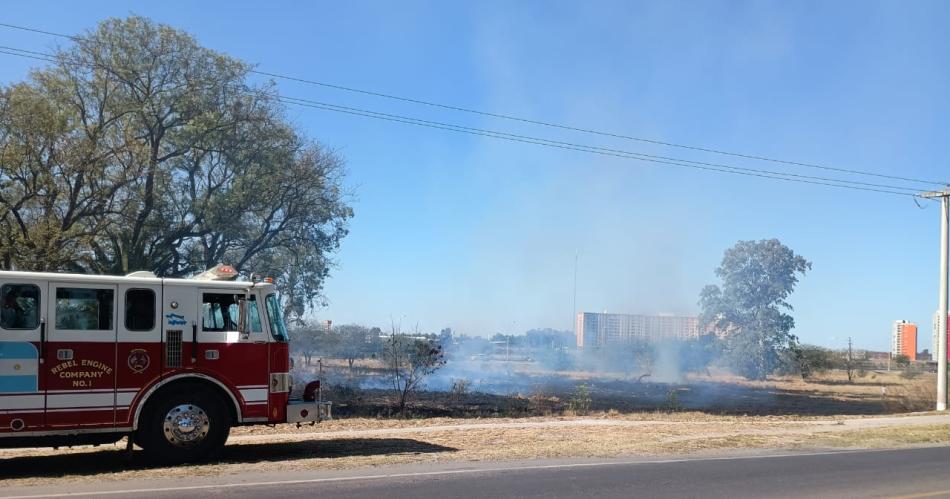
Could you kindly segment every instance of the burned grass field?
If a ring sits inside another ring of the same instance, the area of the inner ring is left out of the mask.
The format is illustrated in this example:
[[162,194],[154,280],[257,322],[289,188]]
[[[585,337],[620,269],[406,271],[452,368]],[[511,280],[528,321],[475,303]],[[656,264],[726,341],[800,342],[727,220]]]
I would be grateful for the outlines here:
[[656,382],[649,377],[607,372],[545,372],[528,363],[488,364],[435,379],[413,397],[407,413],[400,415],[393,412],[392,391],[386,387],[385,371],[373,361],[363,361],[352,366],[328,364],[325,369],[328,381],[324,396],[333,402],[336,417],[481,418],[501,417],[578,416],[612,413],[628,415],[685,412],[730,416],[861,416],[896,414],[931,410],[934,404],[935,378],[931,373],[909,375],[895,371],[866,371],[849,382],[844,371],[826,371],[804,380],[797,376],[773,376],[764,381],[751,381],[725,373],[691,374],[671,382]]

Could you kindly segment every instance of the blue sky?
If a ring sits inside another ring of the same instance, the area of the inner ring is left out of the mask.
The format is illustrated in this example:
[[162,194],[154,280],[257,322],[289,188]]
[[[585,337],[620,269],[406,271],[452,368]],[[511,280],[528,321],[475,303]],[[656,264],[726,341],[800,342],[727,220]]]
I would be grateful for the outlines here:
[[[840,348],[853,336],[858,346],[886,351],[892,321],[903,318],[920,324],[920,349],[929,347],[931,318],[937,302],[939,209],[935,203],[922,209],[908,198],[693,171],[382,122],[296,107],[287,113],[303,130],[346,157],[356,215],[325,290],[330,304],[315,315],[341,323],[389,324],[390,318],[433,331],[445,326],[470,334],[521,331],[535,327],[571,328],[574,255],[579,254],[578,310],[641,313],[696,313],[699,288],[716,280],[712,272],[726,249],[740,239],[778,238],[815,264],[792,297],[799,336],[805,341]],[[945,152],[950,74],[946,53],[950,4],[942,2],[411,2],[268,3],[232,1],[139,3],[133,11],[189,31],[205,45],[258,65],[262,70],[479,109],[693,145],[911,177],[950,179]],[[774,169],[783,167],[564,132],[279,81],[287,95],[478,127],[648,153]],[[130,14],[129,4],[117,2],[54,3],[7,2],[0,21],[68,33],[84,31],[103,18]],[[45,51],[63,40],[0,28],[0,45]],[[21,81],[33,62],[2,55],[0,82]]]

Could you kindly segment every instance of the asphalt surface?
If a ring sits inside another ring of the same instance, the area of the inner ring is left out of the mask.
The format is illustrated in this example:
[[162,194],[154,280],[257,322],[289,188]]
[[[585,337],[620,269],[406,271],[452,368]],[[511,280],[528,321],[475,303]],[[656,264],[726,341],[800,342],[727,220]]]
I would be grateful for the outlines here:
[[950,446],[902,450],[750,455],[654,460],[566,461],[540,461],[457,463],[341,471],[299,472],[198,477],[187,483],[177,480],[142,480],[131,482],[104,482],[0,489],[0,497],[120,497],[149,498],[210,497],[249,498],[325,497],[336,499],[378,497],[391,499],[466,498],[563,498],[702,497],[706,498],[769,497],[950,497]]

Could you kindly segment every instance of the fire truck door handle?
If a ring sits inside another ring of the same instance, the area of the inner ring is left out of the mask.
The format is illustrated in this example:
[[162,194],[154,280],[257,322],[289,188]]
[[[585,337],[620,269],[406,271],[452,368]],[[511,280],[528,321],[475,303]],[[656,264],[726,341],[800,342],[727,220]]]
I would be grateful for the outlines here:
[[196,363],[197,359],[197,324],[193,322],[192,327],[192,349],[191,354],[192,352],[191,360],[192,364]]
[[46,322],[44,318],[40,323],[40,344],[39,359],[39,363],[45,363],[46,343]]

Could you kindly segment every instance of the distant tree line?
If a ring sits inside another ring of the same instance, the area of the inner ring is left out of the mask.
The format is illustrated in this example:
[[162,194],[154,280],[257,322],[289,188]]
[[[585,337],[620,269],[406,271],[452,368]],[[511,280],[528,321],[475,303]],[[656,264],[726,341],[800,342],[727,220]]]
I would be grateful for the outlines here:
[[378,357],[383,350],[382,330],[377,327],[370,328],[359,325],[347,325],[335,326],[329,330],[319,325],[310,323],[301,323],[292,332],[291,351],[302,356],[307,366],[311,365],[314,357],[327,357],[345,359],[351,369],[357,360]]

